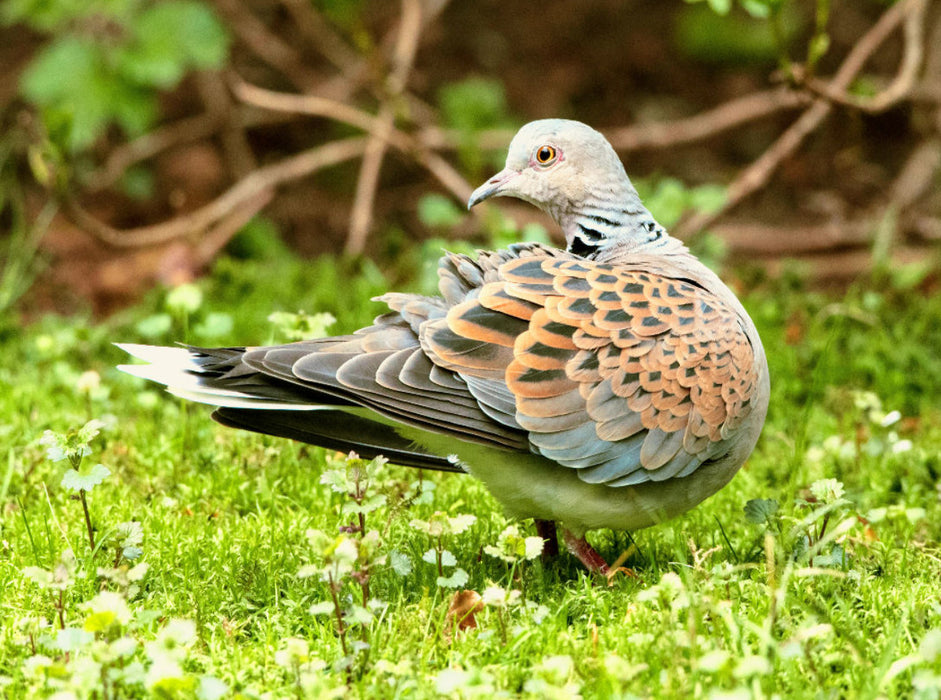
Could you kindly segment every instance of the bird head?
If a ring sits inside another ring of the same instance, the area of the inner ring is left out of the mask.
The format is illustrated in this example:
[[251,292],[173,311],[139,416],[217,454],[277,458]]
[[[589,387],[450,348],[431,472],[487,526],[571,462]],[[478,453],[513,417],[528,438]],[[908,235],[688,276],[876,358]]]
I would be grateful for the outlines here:
[[506,167],[473,192],[468,203],[468,208],[494,196],[510,196],[526,201],[550,214],[561,225],[568,238],[571,221],[592,209],[628,209],[639,204],[638,197],[615,151],[602,134],[581,122],[559,119],[545,119],[531,122],[522,127],[511,141],[506,161]]

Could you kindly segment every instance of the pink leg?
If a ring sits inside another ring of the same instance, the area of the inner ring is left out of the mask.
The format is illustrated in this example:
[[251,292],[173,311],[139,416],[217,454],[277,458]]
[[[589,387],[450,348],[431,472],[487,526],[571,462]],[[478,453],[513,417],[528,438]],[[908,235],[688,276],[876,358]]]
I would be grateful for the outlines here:
[[573,533],[568,530],[563,528],[563,536],[566,546],[571,553],[579,559],[590,572],[603,575],[607,575],[609,571],[609,566],[597,551],[586,541],[584,537],[576,537]]
[[544,540],[544,546],[542,556],[544,561],[558,556],[559,552],[556,525],[554,521],[546,520],[534,519],[537,535]]

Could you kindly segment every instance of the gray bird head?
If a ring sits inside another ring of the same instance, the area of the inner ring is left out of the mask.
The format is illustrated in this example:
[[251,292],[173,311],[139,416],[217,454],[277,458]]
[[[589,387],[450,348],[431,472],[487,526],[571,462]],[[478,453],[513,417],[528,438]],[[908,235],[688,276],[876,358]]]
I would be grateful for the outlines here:
[[511,141],[506,161],[506,167],[474,191],[468,202],[469,208],[486,199],[496,196],[512,196],[528,202],[549,213],[562,228],[570,248],[581,245],[596,248],[626,237],[636,237],[634,231],[641,232],[652,219],[642,204],[615,151],[599,132],[580,122],[560,119],[545,119],[531,122],[522,127]]

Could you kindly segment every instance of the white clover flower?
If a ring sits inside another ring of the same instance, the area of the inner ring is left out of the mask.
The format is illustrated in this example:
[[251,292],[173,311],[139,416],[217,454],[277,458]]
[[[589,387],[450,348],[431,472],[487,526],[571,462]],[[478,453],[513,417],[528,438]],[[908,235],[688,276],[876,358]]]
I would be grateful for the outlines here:
[[101,384],[101,378],[98,372],[93,370],[89,370],[82,373],[76,382],[76,388],[79,393],[86,394],[91,394],[99,388]]

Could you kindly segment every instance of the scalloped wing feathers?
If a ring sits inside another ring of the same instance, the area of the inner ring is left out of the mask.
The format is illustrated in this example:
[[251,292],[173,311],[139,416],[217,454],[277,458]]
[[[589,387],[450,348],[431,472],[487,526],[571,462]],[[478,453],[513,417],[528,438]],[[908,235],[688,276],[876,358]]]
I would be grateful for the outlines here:
[[[562,465],[579,470],[579,476],[587,482],[624,485],[688,475],[705,461],[722,453],[722,447],[749,414],[759,380],[755,352],[736,305],[682,276],[599,263],[533,246],[526,255],[480,268],[480,274],[462,275],[470,260],[454,255],[445,260],[443,279],[454,290],[449,299],[453,304],[446,316],[425,322],[419,329],[423,348],[435,363],[464,377],[501,382],[515,401],[515,423],[528,432],[532,450]],[[511,417],[504,405],[504,424]]]

